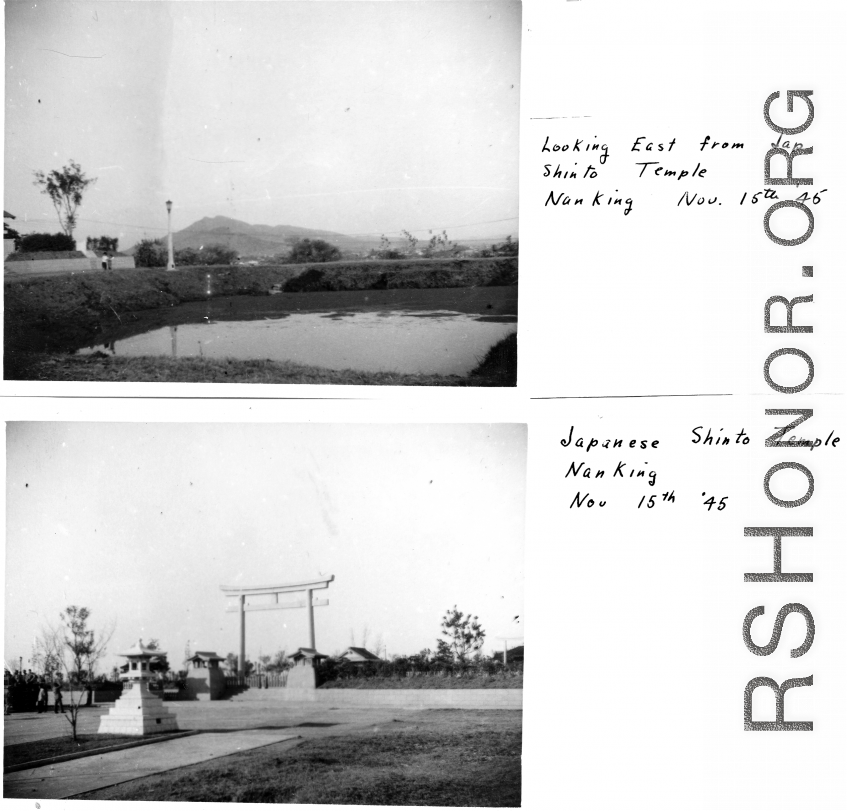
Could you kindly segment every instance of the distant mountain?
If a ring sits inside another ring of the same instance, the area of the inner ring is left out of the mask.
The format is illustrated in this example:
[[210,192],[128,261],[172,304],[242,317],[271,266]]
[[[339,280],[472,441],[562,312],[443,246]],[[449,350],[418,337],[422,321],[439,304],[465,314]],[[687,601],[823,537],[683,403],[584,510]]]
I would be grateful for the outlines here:
[[196,249],[213,244],[222,244],[244,256],[271,256],[281,253],[287,253],[292,243],[299,239],[321,239],[331,243],[346,252],[365,252],[379,245],[379,237],[353,237],[333,232],[283,225],[254,225],[223,216],[203,218],[173,235],[174,249],[178,250],[189,247]]
[[[293,242],[299,239],[322,239],[339,248],[343,253],[364,255],[372,250],[380,248],[380,236],[351,236],[334,232],[284,225],[255,225],[223,216],[205,217],[173,235],[174,249],[192,248],[198,250],[203,247],[215,244],[224,245],[246,258],[270,257],[280,254],[287,254]],[[507,237],[491,238],[458,238],[449,233],[452,239],[466,247],[478,249],[503,241]],[[389,240],[392,246],[402,250],[408,247],[406,239],[392,234]],[[428,238],[419,232],[418,248],[424,248]],[[135,248],[130,248],[126,253],[132,253]]]

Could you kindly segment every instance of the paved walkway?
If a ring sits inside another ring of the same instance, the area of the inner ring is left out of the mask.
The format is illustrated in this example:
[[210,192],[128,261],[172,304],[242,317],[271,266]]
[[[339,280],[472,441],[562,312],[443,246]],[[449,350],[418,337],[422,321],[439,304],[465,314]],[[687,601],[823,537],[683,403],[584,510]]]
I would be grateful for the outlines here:
[[[298,705],[282,704],[278,701],[258,702],[223,701],[219,702],[166,702],[167,709],[176,714],[180,731],[199,730],[202,734],[55,764],[4,775],[3,797],[42,799],[64,798],[142,777],[271,744],[288,741],[294,747],[302,739],[349,734],[361,730],[413,719],[416,712],[386,708],[325,708],[307,704]],[[51,712],[46,714],[28,713],[14,714],[5,717],[4,734],[5,745],[70,735],[70,727],[65,718]],[[95,734],[98,728],[100,716],[107,713],[111,705],[84,709],[79,715],[78,734]]]
[[297,734],[266,730],[239,731],[208,733],[125,750],[121,750],[4,775],[3,796],[7,798],[60,799],[177,768],[187,766],[239,752],[289,740],[296,746]]

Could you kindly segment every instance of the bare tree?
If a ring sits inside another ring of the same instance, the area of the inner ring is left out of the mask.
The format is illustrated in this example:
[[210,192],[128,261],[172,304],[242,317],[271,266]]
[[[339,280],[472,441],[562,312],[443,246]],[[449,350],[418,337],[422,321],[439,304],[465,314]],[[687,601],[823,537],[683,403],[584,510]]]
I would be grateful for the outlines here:
[[283,649],[276,652],[270,660],[266,667],[268,672],[282,672],[286,670],[290,667],[290,663],[284,649]]
[[67,680],[68,688],[68,700],[65,716],[71,726],[73,740],[77,740],[77,726],[79,713],[87,696],[86,705],[91,703],[92,682],[97,662],[105,655],[107,646],[114,631],[114,622],[99,634],[87,627],[91,611],[84,607],[70,606],[60,615],[61,626],[43,628],[33,647],[33,661],[37,660],[46,674],[60,684]]
[[83,172],[79,164],[72,160],[69,164],[63,167],[61,171],[53,170],[48,173],[39,170],[34,172],[35,180],[34,185],[40,187],[42,193],[48,195],[56,210],[62,229],[68,237],[72,237],[77,220],[76,213],[82,202],[83,194],[88,186],[96,182],[96,178],[87,178]]
[[68,606],[64,613],[60,613],[60,618],[63,624],[63,639],[73,664],[73,670],[80,683],[89,684],[93,678],[93,671],[96,664],[106,654],[106,649],[114,630],[113,626],[106,629],[98,635],[92,630],[88,628],[88,620],[91,612],[86,607]]
[[60,657],[55,652],[58,646],[52,638],[55,633],[54,629],[50,629],[50,634],[45,633],[45,629],[42,629],[42,636],[35,639],[32,648],[31,657],[31,661],[36,671],[47,676],[52,680],[57,673],[63,673],[62,665]]

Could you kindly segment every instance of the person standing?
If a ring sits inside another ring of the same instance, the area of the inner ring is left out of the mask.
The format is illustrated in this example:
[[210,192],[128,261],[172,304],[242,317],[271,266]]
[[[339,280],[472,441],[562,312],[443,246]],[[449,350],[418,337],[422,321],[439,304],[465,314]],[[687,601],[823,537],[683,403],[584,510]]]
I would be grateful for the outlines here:
[[38,715],[46,712],[48,704],[47,686],[43,681],[39,686],[39,690],[36,705]]
[[101,269],[105,272],[108,268],[108,261],[107,254],[104,252],[101,257]]
[[112,256],[111,254],[107,254],[107,266],[109,271],[113,270],[112,269]]
[[63,705],[61,685],[58,681],[53,684],[54,712],[54,714],[63,713],[65,712]]

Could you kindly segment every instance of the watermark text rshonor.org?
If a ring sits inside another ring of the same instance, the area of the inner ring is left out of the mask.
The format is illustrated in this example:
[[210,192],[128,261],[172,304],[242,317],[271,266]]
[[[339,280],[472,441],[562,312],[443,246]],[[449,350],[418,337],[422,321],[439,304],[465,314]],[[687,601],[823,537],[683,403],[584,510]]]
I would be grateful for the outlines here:
[[[764,159],[764,184],[774,186],[811,186],[813,177],[794,177],[794,159],[813,154],[813,146],[806,146],[794,137],[809,130],[814,120],[813,90],[787,90],[786,111],[793,114],[795,103],[805,106],[806,118],[799,126],[785,127],[775,124],[771,112],[781,95],[779,91],[770,94],[764,104],[764,121],[778,136],[769,146]],[[793,688],[813,686],[813,674],[783,680],[781,684],[766,674],[752,679],[745,686],[743,700],[744,730],[749,731],[813,731],[813,721],[785,721],[786,693]],[[777,245],[790,248],[801,245],[811,238],[815,228],[814,216],[808,203],[817,204],[817,196],[804,193],[794,199],[775,202],[765,212],[763,223],[765,235]],[[793,461],[781,461],[768,468],[763,480],[764,496],[779,508],[807,510],[814,493],[814,475],[807,466]],[[798,347],[781,347],[771,352],[764,361],[763,372],[765,381],[770,388],[782,395],[794,395],[805,391],[814,379],[814,365],[811,355]],[[782,547],[784,539],[812,538],[813,526],[756,526],[744,528],[744,536],[772,538],[773,565],[770,571],[745,573],[744,582],[766,590],[771,583],[801,583],[813,581],[813,572],[783,572]],[[774,618],[771,639],[766,645],[757,645],[750,634],[755,620],[766,612],[764,606],[758,605],[748,611],[742,625],[743,642],[752,654],[763,657],[772,655],[779,644],[784,623],[789,614],[796,613],[804,618],[806,630],[804,641],[789,652],[792,658],[802,658],[813,646],[815,634],[815,623],[811,611],[800,602],[790,602],[781,607]],[[795,325],[795,306],[814,302],[811,293],[790,299],[778,294],[772,295],[764,304],[764,332],[770,334],[814,333],[813,325]],[[811,407],[765,409],[765,416],[796,417],[765,440],[765,447],[783,449],[815,446],[811,439],[785,439],[786,434],[814,415]],[[792,209],[805,218],[806,230],[801,236],[790,238],[777,234],[773,215],[781,209]],[[783,499],[774,493],[774,481],[788,470],[799,471],[806,479],[805,494],[793,499]],[[753,721],[753,694],[757,687],[769,687],[775,694],[775,720]],[[806,370],[805,380],[799,381],[775,380],[774,361],[783,356],[793,356],[800,359]],[[772,309],[783,307],[786,325],[772,325]],[[810,286],[814,277],[812,265],[801,265],[801,274]],[[784,161],[784,176],[778,175]],[[780,118],[777,105],[774,115]]]

